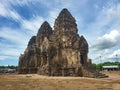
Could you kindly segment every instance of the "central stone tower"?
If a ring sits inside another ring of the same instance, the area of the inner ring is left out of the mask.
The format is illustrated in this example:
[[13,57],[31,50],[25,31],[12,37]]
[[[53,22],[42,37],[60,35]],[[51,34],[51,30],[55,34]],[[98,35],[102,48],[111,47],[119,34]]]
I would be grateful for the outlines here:
[[104,77],[106,76],[98,72],[93,68],[91,64],[91,60],[87,58],[88,54],[88,44],[86,40],[83,36],[79,36],[76,22],[75,18],[73,17],[67,9],[63,9],[60,13],[55,21],[54,27],[53,31],[52,29],[48,22],[46,21],[43,23],[38,31],[37,36],[33,36],[30,40],[24,54],[21,54],[19,61],[19,69],[18,67],[19,73],[37,73],[42,75],[57,76],[75,76],[94,77]]

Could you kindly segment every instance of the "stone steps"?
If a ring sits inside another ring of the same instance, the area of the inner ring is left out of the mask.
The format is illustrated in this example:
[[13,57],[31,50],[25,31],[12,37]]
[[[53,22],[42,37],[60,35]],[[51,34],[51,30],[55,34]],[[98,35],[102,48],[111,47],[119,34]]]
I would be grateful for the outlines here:
[[84,67],[83,69],[82,67],[83,73],[83,77],[98,78],[107,78],[108,76],[104,74],[98,72],[98,71],[87,69]]

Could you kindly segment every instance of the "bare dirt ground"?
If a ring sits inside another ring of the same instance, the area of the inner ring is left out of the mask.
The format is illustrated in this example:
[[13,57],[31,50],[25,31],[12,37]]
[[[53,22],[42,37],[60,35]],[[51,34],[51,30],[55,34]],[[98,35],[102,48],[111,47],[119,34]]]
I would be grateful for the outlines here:
[[0,90],[120,90],[120,71],[113,72],[109,72],[105,71],[107,72],[103,71],[105,72],[101,72],[106,74],[109,75],[109,78],[104,78],[100,79],[92,78],[76,77],[51,77],[43,76],[35,74],[27,74],[23,75],[19,74],[14,75],[10,74],[0,75]]

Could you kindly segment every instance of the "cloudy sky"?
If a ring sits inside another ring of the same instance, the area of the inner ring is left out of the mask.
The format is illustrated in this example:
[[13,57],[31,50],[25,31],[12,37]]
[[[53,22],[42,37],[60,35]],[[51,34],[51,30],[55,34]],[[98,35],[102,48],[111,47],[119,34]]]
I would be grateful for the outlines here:
[[[58,15],[58,14],[63,8],[67,8],[75,18],[76,20],[79,31],[78,30],[79,35],[84,35],[84,36],[87,40],[89,44],[89,58],[91,58],[93,63],[98,63],[108,61],[115,61],[120,60],[120,8],[120,0],[0,0],[0,65],[18,65],[18,62],[20,53],[23,53],[31,36],[36,35],[38,29],[42,23],[46,20],[50,23],[51,26],[55,25],[54,24],[55,19]],[[116,56],[117,54],[117,58],[116,60]]]

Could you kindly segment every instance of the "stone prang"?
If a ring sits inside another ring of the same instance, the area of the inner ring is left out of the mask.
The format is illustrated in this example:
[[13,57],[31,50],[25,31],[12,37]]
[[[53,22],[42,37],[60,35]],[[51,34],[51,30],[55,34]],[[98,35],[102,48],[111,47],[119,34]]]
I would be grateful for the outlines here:
[[60,13],[55,21],[53,31],[52,29],[48,22],[46,21],[43,23],[38,31],[37,35],[32,37],[29,42],[24,54],[21,54],[19,58],[19,65],[18,69],[19,73],[27,74],[36,73],[41,75],[54,76],[71,76],[90,77],[106,77],[106,76],[100,73],[93,68],[90,59],[88,59],[88,44],[84,36],[79,36],[77,27],[76,20],[75,19],[67,9],[63,9]]

